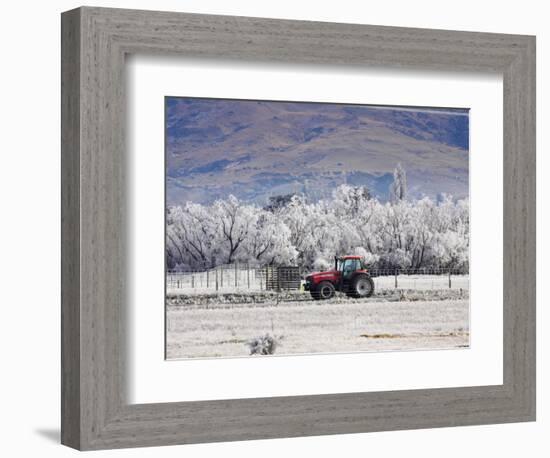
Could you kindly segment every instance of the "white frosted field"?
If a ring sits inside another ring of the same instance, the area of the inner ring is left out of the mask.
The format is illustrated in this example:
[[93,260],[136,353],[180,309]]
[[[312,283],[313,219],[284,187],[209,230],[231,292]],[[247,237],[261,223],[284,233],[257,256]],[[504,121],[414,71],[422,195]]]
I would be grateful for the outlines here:
[[438,349],[469,347],[469,299],[430,301],[405,301],[383,302],[375,300],[356,300],[350,299],[324,302],[304,301],[256,304],[233,304],[229,306],[167,306],[167,358],[249,357],[247,342],[256,337],[268,334],[275,337],[279,343],[275,355],[292,354],[369,351]]

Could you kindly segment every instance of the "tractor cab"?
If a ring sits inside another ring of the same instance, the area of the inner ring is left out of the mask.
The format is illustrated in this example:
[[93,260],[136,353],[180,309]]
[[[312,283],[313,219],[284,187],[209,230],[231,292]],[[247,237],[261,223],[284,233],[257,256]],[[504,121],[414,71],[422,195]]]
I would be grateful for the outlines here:
[[348,280],[352,277],[353,273],[359,271],[363,271],[367,272],[366,267],[361,256],[344,256],[342,257],[335,257],[335,271],[340,273],[342,280]]

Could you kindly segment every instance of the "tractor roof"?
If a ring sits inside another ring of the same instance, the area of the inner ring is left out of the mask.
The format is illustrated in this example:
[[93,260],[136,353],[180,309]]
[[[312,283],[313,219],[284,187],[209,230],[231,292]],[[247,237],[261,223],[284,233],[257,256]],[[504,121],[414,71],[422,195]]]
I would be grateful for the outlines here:
[[342,260],[351,259],[362,259],[362,256],[356,255],[345,255],[347,256],[342,256],[338,258]]

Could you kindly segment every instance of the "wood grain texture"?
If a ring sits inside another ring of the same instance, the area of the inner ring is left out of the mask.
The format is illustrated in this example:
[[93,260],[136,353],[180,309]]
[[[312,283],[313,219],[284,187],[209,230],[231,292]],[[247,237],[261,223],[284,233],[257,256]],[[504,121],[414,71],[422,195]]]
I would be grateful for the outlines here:
[[[62,90],[62,160],[63,164],[62,227],[62,313],[63,443],[82,450],[391,430],[534,420],[535,410],[535,37],[510,35],[174,13],[93,8],[86,7],[62,14]],[[500,72],[504,75],[504,385],[492,386],[323,395],[139,405],[129,405],[126,399],[125,342],[127,301],[126,196],[125,97],[124,58],[128,53],[168,54],[189,57],[263,61],[299,65],[381,66],[458,71]]]
[[61,409],[62,413],[61,438],[63,443],[76,448],[80,447],[80,333],[78,329],[80,324],[80,303],[79,299],[80,289],[79,268],[80,258],[79,251],[80,229],[79,196],[80,169],[79,165],[80,135],[80,16],[79,11],[71,11],[63,16],[61,35],[62,48],[61,53],[62,98],[61,103],[62,120],[61,143],[61,177],[62,181],[61,208],[62,217],[61,226],[61,253],[62,259],[61,282],[62,319],[61,334]]

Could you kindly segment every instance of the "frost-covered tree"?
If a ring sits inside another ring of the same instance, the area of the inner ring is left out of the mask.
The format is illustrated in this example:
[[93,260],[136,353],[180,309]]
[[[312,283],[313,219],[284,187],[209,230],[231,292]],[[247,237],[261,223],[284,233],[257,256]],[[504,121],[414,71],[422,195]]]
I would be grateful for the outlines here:
[[167,264],[170,269],[189,270],[210,268],[224,263],[245,262],[264,265],[296,264],[304,270],[319,269],[333,265],[334,256],[354,253],[362,255],[373,267],[388,268],[447,268],[468,269],[469,235],[469,200],[455,200],[450,196],[443,195],[436,201],[426,197],[420,200],[398,199],[385,203],[371,197],[366,188],[342,185],[333,192],[331,199],[309,202],[304,195],[293,195],[282,205],[267,209],[241,202],[233,196],[219,200],[210,205],[202,205],[193,203],[169,208],[167,212],[166,245]]
[[350,186],[345,184],[336,188],[333,193],[333,199],[332,203],[334,207],[339,213],[352,216],[358,214],[364,206],[371,198],[371,194],[369,190],[366,186]]
[[220,236],[222,248],[226,263],[232,263],[237,260],[241,251],[243,251],[243,244],[249,235],[251,228],[255,223],[257,218],[257,210],[254,206],[243,205],[235,196],[231,195],[225,200],[217,200],[214,204],[212,209],[215,222],[219,225],[221,232]]
[[297,260],[300,265],[311,265],[318,250],[318,235],[317,228],[323,224],[323,218],[319,215],[318,206],[315,204],[308,204],[307,200],[302,196],[294,196],[291,201],[283,210],[279,215],[290,230],[291,236],[291,242],[297,253]]
[[268,211],[261,210],[250,232],[250,236],[246,244],[248,255],[247,259],[266,264],[292,264],[296,261],[297,253],[291,242],[291,230],[279,218]]
[[393,172],[393,181],[390,187],[390,199],[394,202],[401,201],[406,199],[407,191],[407,182],[406,173],[404,169],[399,162]]
[[166,233],[167,251],[170,258],[174,260],[174,264],[178,265],[182,268],[188,268],[197,266],[206,267],[215,263],[215,253],[217,245],[215,238],[216,232],[215,223],[211,218],[206,208],[198,204],[188,203],[183,207],[174,207],[170,209],[167,221],[168,224]]
[[286,194],[282,195],[277,195],[269,197],[268,204],[263,208],[271,212],[275,212],[283,208],[288,205],[291,201],[295,194]]

